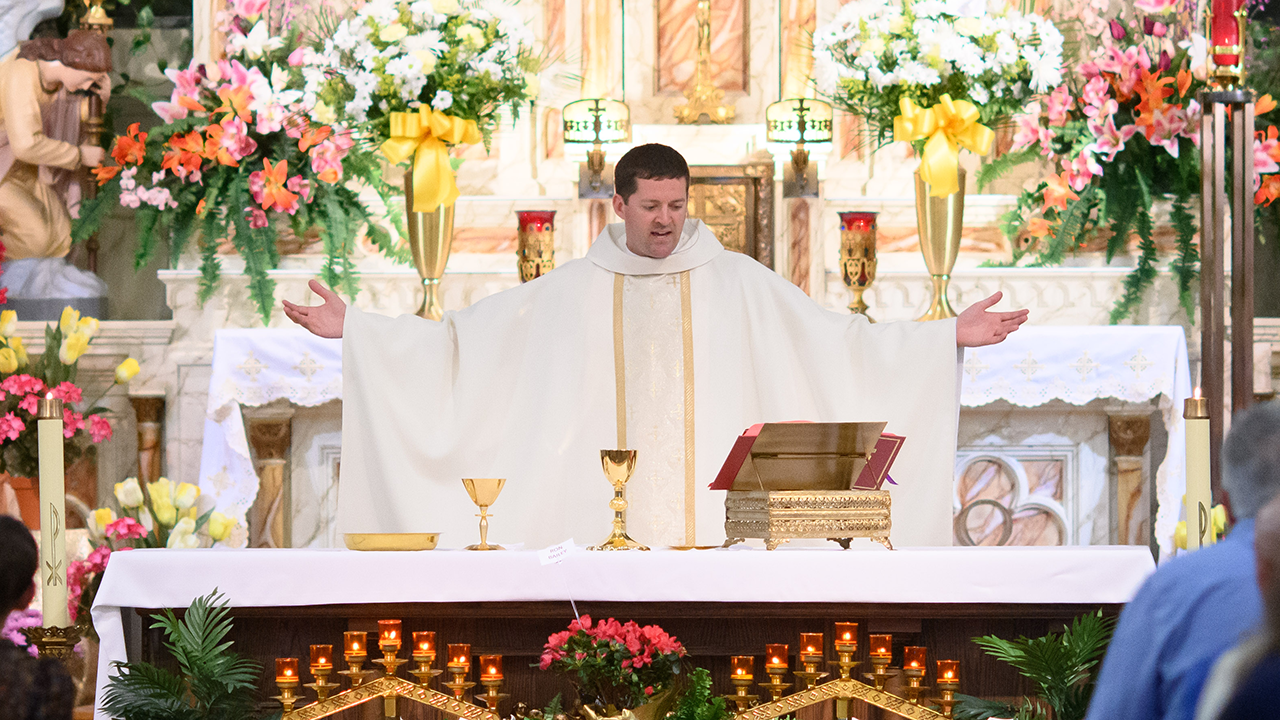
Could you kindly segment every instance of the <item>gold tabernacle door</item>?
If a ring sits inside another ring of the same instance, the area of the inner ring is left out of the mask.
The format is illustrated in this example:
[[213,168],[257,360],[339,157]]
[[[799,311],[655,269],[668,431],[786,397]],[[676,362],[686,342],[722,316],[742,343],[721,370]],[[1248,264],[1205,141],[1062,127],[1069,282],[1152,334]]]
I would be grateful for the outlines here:
[[853,482],[858,478],[886,424],[882,422],[802,423],[769,423],[752,428],[738,438],[713,488],[728,490],[726,498],[726,546],[750,538],[762,538],[770,551],[788,540],[799,538],[831,539],[847,549],[852,538],[870,538],[892,549],[889,538],[891,526],[890,497],[888,490],[852,490]]

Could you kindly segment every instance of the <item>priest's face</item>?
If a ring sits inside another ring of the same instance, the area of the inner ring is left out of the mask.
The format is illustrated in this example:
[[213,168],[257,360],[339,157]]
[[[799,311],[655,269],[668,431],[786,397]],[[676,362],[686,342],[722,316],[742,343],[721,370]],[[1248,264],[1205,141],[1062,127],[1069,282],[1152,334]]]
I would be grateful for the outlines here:
[[628,248],[638,255],[660,259],[668,257],[675,249],[679,241],[687,215],[688,187],[687,180],[683,178],[663,179],[637,179],[637,191],[625,200],[618,194],[613,197],[613,210],[624,221]]

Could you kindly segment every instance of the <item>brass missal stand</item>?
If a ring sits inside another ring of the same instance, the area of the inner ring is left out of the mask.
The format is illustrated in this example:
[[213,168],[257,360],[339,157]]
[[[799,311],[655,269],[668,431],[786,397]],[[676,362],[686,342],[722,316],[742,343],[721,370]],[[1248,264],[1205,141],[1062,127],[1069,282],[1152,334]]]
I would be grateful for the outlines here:
[[751,538],[763,539],[770,550],[791,539],[805,538],[830,539],[847,548],[852,538],[870,538],[890,549],[890,496],[888,490],[856,490],[852,488],[886,425],[882,423],[766,423],[761,429],[726,495],[726,546]]

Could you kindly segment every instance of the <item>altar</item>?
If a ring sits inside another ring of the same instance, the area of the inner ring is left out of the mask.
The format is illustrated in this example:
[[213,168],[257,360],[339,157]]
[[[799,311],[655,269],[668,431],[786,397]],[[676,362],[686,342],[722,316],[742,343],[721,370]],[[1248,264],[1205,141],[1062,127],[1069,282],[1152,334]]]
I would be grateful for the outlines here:
[[1064,548],[958,548],[844,551],[831,549],[749,549],[592,553],[577,547],[554,563],[532,550],[497,552],[434,551],[402,553],[335,550],[288,550],[136,551],[114,555],[92,611],[102,641],[98,679],[104,684],[114,661],[163,658],[159,636],[145,616],[150,609],[181,608],[217,587],[234,609],[236,649],[266,665],[276,657],[305,657],[309,643],[338,643],[344,630],[375,630],[377,619],[402,619],[406,630],[435,630],[445,642],[468,642],[476,653],[499,653],[508,658],[505,693],[538,708],[566,689],[559,680],[525,665],[535,664],[548,635],[563,629],[576,613],[659,624],[683,641],[721,688],[727,681],[729,655],[762,654],[766,642],[795,642],[799,632],[829,631],[833,621],[856,621],[871,632],[892,633],[895,645],[927,645],[934,657],[958,658],[971,680],[960,691],[1005,697],[1021,691],[1014,672],[981,654],[969,638],[988,633],[1009,637],[1055,631],[1076,615],[1101,609],[1114,614],[1155,567],[1150,552],[1142,547]]

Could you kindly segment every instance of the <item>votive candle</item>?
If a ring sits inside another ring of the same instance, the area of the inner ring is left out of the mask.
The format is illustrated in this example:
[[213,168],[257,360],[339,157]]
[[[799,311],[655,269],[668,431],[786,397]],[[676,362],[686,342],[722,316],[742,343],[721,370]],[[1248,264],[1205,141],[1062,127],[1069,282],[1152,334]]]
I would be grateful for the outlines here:
[[858,623],[840,622],[835,623],[835,647],[838,652],[853,653],[857,650]]
[[731,656],[731,666],[732,678],[736,679],[753,680],[754,664],[754,656]]
[[766,668],[787,668],[789,664],[789,646],[786,644],[766,644]]
[[71,625],[68,607],[68,588],[67,584],[65,483],[63,422],[64,418],[63,401],[50,395],[37,401],[37,421],[40,522],[40,563],[42,582],[42,622],[45,627],[66,627]]
[[328,668],[332,667],[332,645],[324,644],[326,645],[310,645],[310,664],[312,668]]
[[824,633],[801,633],[800,638],[800,649],[799,653],[801,661],[814,662],[819,662],[824,656]]
[[1235,14],[1244,6],[1244,0],[1212,0],[1212,19],[1210,33],[1211,52],[1213,52],[1214,63],[1219,66],[1230,66],[1239,63],[1239,58],[1238,54],[1218,53],[1213,51],[1219,48],[1227,48],[1242,45],[1242,40],[1239,31],[1239,24]]
[[954,660],[937,660],[937,682],[939,685],[948,684],[958,684],[959,679],[958,672],[958,661]]
[[413,653],[415,658],[430,656],[434,656],[435,646],[435,632],[431,631],[417,631],[412,634],[413,642]]
[[357,660],[362,661],[367,657],[367,633],[363,631],[348,631],[344,633],[344,656],[349,661]]
[[502,655],[481,655],[479,659],[481,671],[481,681],[495,681],[503,679],[502,662]]
[[293,681],[297,681],[299,677],[298,672],[298,662],[297,658],[276,658],[276,679],[278,683]]
[[903,667],[906,668],[924,670],[926,666],[926,648],[919,646],[905,646],[903,650]]
[[449,658],[448,665],[450,668],[463,669],[469,669],[471,662],[471,646],[468,644],[448,644],[448,654]]
[[402,624],[400,620],[379,620],[379,646],[388,646],[397,651],[401,645],[401,632]]
[[888,634],[873,634],[869,636],[870,648],[870,655],[874,657],[880,657],[887,658],[892,656],[892,636]]

